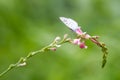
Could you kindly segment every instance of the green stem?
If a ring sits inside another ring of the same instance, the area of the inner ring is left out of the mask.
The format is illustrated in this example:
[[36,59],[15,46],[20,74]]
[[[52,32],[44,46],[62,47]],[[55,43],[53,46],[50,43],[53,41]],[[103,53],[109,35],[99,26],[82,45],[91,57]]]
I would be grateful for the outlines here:
[[1,77],[7,73],[9,71],[15,67],[15,65],[14,64],[10,64],[12,65],[8,65],[10,66],[4,71],[0,74],[0,78]]
[[[39,50],[33,52],[27,53],[29,54],[25,57],[20,58],[17,63],[13,64],[10,64],[8,68],[1,73],[0,72],[0,77],[1,77],[7,73],[11,70],[15,68],[16,67],[20,67],[25,66],[28,59],[34,56],[39,53],[47,51],[49,51],[49,48],[56,46],[54,45],[59,45],[64,43],[68,41],[66,41],[64,40],[66,39],[62,40],[59,42],[58,42],[54,40],[50,45],[46,46],[43,48]],[[25,63],[25,64],[24,65],[24,63]]]

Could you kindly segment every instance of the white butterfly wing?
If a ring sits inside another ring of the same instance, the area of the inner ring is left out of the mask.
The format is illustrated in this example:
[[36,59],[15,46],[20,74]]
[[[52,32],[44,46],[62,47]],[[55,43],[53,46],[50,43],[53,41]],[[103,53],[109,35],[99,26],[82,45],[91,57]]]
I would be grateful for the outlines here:
[[68,27],[74,31],[78,28],[78,26],[77,22],[69,18],[61,17],[60,16],[60,20]]

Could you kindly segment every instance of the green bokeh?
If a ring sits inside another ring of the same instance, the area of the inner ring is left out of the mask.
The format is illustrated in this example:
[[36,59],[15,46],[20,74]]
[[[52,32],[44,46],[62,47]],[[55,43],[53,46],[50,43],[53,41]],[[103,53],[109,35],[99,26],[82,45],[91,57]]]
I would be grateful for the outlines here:
[[109,50],[108,61],[104,69],[101,69],[102,53],[100,49],[95,45],[91,43],[87,44],[88,45],[88,49],[84,50],[85,49],[80,49],[78,46],[67,44],[62,45],[56,52],[47,52],[41,55],[37,55],[28,60],[27,66],[21,68],[17,68],[11,71],[1,78],[0,79],[1,80],[57,80],[120,80],[120,44],[119,46],[120,38],[120,33],[119,35],[120,29],[120,0],[0,0],[0,72],[1,72],[7,68],[9,64],[14,63],[18,61],[20,57],[25,56],[30,52],[33,51],[40,49],[45,46],[52,42],[53,39],[57,36],[62,36],[67,33],[68,35],[73,37],[74,35],[59,19],[60,16],[69,17],[77,21],[82,28],[83,30],[92,35],[99,35],[101,41],[105,42]]

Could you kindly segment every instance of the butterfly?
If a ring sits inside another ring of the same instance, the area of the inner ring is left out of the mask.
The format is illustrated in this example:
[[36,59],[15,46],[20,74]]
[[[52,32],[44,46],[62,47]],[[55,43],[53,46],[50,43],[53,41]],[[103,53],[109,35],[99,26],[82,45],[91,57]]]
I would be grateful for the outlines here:
[[59,17],[62,22],[70,29],[75,32],[76,32],[76,30],[80,28],[78,25],[78,23],[74,20],[70,18],[60,17]]

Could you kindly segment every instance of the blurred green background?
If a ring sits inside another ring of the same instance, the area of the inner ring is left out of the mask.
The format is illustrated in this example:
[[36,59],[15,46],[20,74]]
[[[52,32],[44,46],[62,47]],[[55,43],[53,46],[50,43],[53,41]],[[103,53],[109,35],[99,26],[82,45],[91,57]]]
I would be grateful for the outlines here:
[[69,17],[77,21],[81,25],[83,30],[92,35],[97,35],[101,36],[99,40],[105,42],[109,50],[108,61],[104,69],[101,68],[102,54],[101,50],[97,46],[90,42],[86,45],[88,45],[88,49],[81,49],[77,46],[69,44],[65,44],[54,52],[47,52],[41,55],[41,54],[35,56],[28,60],[27,66],[21,68],[17,68],[11,71],[1,78],[0,80],[31,80],[120,80],[120,44],[119,46],[120,38],[120,0],[0,0],[0,73],[7,68],[9,64],[14,63],[18,61],[20,57],[25,56],[32,51],[38,50],[52,42],[53,39],[57,36],[62,36],[67,33],[70,37],[74,37],[74,35],[59,19],[60,16]]

